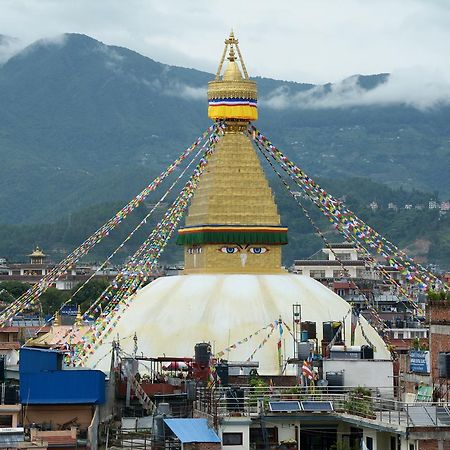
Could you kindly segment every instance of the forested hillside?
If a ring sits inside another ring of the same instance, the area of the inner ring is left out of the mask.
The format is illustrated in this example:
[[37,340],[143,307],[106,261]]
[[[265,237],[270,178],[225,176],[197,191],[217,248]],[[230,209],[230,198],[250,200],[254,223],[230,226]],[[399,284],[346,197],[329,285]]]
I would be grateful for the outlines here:
[[[323,186],[345,198],[349,207],[375,228],[403,248],[407,247],[410,254],[419,257],[422,261],[440,264],[441,268],[450,268],[450,214],[440,215],[437,210],[417,209],[406,210],[401,207],[405,204],[426,205],[431,195],[424,193],[390,189],[383,185],[364,179],[331,180],[320,179]],[[4,225],[0,227],[0,257],[6,257],[11,260],[25,261],[33,246],[38,245],[43,248],[53,261],[58,261],[78,245],[123,206],[123,202],[113,202],[92,206],[64,216],[59,220],[51,223],[16,225]],[[270,181],[273,188],[282,218],[282,223],[289,227],[289,244],[283,250],[283,260],[286,265],[291,265],[294,259],[309,257],[323,247],[324,243],[314,232],[310,223],[306,218],[297,203],[276,178],[270,176]],[[103,261],[117,247],[144,216],[150,207],[148,203],[138,209],[90,254],[86,258],[87,262]],[[115,257],[113,263],[121,263],[131,254],[150,232],[169,204],[165,202],[155,213],[153,217]],[[338,235],[314,205],[306,199],[299,199],[310,213],[313,220],[325,234],[329,242],[340,242],[343,238]],[[182,252],[172,239],[162,258],[163,263],[171,264],[182,261]],[[374,198],[380,204],[379,209],[374,211],[367,206]],[[396,203],[399,207],[398,211],[387,209],[388,203]],[[155,200],[159,197],[155,193],[149,200]]]
[[[25,49],[0,66],[0,191],[1,223],[30,223],[55,221],[63,214],[98,203],[129,198],[165,167],[208,126],[206,94],[206,86],[212,75],[204,72],[161,64],[127,49],[108,46],[86,36],[71,34],[52,41],[40,41]],[[368,177],[394,187],[402,186],[407,190],[416,188],[430,192],[438,191],[441,197],[450,197],[450,108],[444,105],[423,111],[407,105],[336,107],[315,107],[311,99],[319,100],[334,88],[332,84],[319,86],[257,78],[260,95],[260,119],[257,124],[283,151],[312,175],[332,178],[350,176]],[[348,89],[370,90],[389,79],[387,74],[352,78]]]
[[[207,117],[206,86],[213,75],[195,70],[165,65],[127,49],[109,46],[83,35],[69,34],[55,40],[39,41],[15,55],[0,66],[0,256],[22,261],[33,245],[40,244],[56,261],[82,241],[180,154],[210,123]],[[450,199],[450,108],[444,104],[423,110],[404,104],[361,106],[324,105],[322,100],[337,89],[332,83],[321,86],[258,78],[260,120],[255,124],[284,152],[311,175],[319,178],[330,192],[345,198],[351,207],[378,230],[419,256],[448,266],[450,258],[449,218],[427,208],[406,210],[401,206],[407,203],[426,205],[429,199]],[[284,250],[285,262],[314,253],[323,245],[311,232],[311,227],[282,187],[272,180],[283,220],[290,228],[290,245]],[[368,92],[388,82],[388,73],[369,76],[355,76],[345,82],[346,89]],[[100,259],[109,253],[131,229],[125,225],[89,258]],[[166,260],[178,261],[181,254],[172,248],[165,256]],[[313,217],[327,231],[329,224],[313,212]],[[373,211],[367,207],[373,200],[381,204],[380,209]],[[399,211],[386,209],[389,202],[399,204]],[[125,257],[136,242],[119,255]],[[0,47],[11,39],[1,38]],[[330,241],[339,239],[331,234]]]

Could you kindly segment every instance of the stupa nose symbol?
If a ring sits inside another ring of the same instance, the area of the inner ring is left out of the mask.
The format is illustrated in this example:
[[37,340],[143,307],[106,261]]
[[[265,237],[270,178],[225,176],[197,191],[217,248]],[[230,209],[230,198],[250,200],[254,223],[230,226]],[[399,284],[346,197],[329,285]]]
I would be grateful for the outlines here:
[[245,267],[247,259],[247,253],[242,253],[240,254],[240,258],[242,266],[243,267]]

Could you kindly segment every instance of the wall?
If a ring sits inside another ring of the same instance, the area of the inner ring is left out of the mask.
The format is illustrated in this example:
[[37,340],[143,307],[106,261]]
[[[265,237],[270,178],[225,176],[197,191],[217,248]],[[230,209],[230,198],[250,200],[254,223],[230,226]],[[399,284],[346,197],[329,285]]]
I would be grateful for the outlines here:
[[418,450],[450,450],[450,441],[443,441],[439,442],[436,440],[421,440],[423,441],[419,441]]
[[75,418],[81,429],[87,429],[91,423],[94,411],[94,407],[87,405],[29,405],[24,408],[24,426],[34,423],[51,423],[53,428],[57,429],[59,425],[69,422]]
[[249,427],[252,421],[239,418],[228,418],[224,420],[220,426],[219,435],[222,441],[222,432],[231,432],[229,433],[238,432],[243,432],[243,437],[242,446],[238,446],[234,445],[232,446],[228,446],[222,445],[222,449],[237,450],[248,450],[250,446],[250,440]]
[[297,440],[298,438],[296,435],[296,425],[298,428],[299,431],[300,429],[300,425],[301,424],[292,422],[293,423],[283,423],[283,422],[278,425],[278,440],[279,442],[291,440]]
[[430,324],[430,341],[431,363],[431,376],[433,380],[439,377],[438,364],[438,354],[441,352],[450,352],[450,304],[447,302],[430,302],[427,312],[428,319]]
[[386,450],[382,447],[378,448],[377,439],[377,434],[376,430],[368,429],[364,429],[363,427],[363,440],[366,445],[367,445],[367,437],[372,438],[373,442],[373,446],[372,449],[375,450]]
[[382,360],[367,360],[357,359],[353,360],[349,359],[341,360],[323,359],[323,366],[324,376],[326,372],[337,372],[344,371],[344,385],[349,386],[380,387],[380,393],[384,396],[393,397],[393,365],[392,361]]
[[221,450],[221,444],[219,443],[187,443],[182,446],[183,450]]

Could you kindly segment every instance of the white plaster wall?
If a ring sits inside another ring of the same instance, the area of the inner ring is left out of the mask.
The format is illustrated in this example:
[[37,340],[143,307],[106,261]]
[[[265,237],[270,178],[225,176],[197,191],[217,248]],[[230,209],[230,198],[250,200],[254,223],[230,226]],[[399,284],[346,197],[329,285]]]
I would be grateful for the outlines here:
[[393,365],[392,361],[384,360],[367,360],[357,359],[353,360],[349,359],[342,360],[336,359],[323,359],[323,365],[324,377],[327,372],[344,372],[344,386],[351,386],[376,387],[380,388],[380,392],[383,397],[393,397]]
[[239,450],[247,450],[250,448],[249,435],[249,428],[250,422],[248,421],[242,420],[242,418],[227,418],[224,422],[220,424],[219,433],[221,439],[223,442],[222,435],[224,433],[243,433],[243,438],[241,446],[235,445],[227,446],[229,445],[222,445],[222,449]]
[[377,435],[377,445],[379,450],[384,449],[391,449],[390,445],[390,441],[392,434],[384,432],[378,432]]
[[373,450],[387,450],[388,446],[387,448],[383,447],[378,447],[377,442],[377,434],[376,430],[369,429],[365,428],[363,428],[363,436],[364,444],[368,443],[367,442],[367,437],[371,437],[373,440]]
[[287,440],[292,440],[296,439],[295,432],[295,423],[279,423],[281,424],[277,425],[278,429],[278,438],[279,442],[280,442]]

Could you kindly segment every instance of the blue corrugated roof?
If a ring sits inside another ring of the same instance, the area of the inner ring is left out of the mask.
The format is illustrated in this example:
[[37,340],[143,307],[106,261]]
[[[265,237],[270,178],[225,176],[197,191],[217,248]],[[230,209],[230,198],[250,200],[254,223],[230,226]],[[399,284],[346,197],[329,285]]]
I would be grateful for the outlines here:
[[174,433],[181,442],[184,443],[200,442],[205,443],[219,443],[221,442],[219,437],[214,430],[209,427],[206,419],[202,418],[183,418],[181,419],[164,419],[164,421]]

